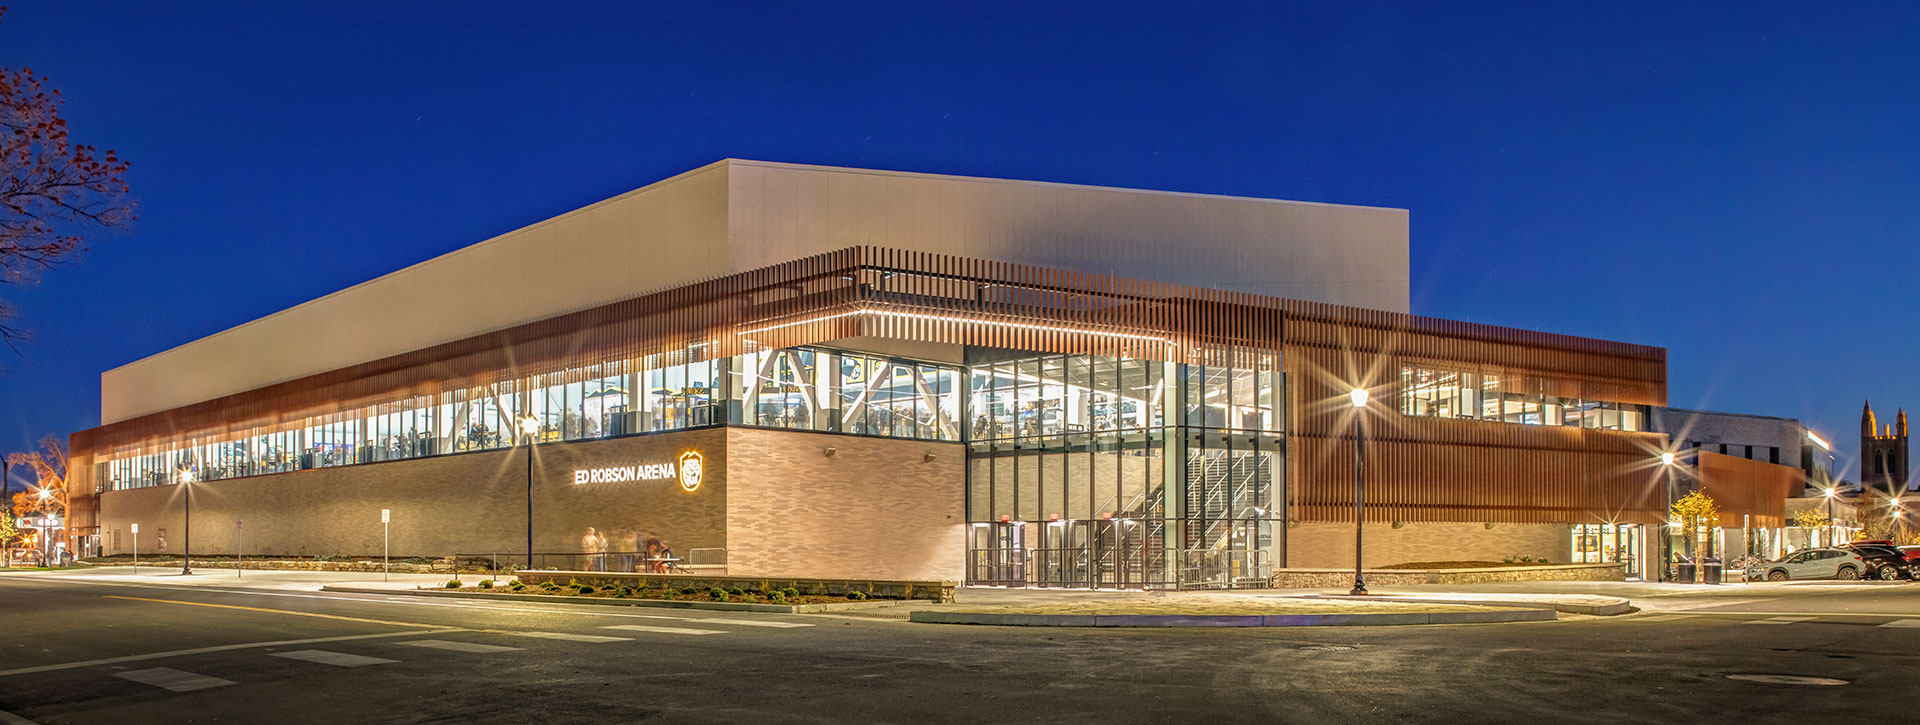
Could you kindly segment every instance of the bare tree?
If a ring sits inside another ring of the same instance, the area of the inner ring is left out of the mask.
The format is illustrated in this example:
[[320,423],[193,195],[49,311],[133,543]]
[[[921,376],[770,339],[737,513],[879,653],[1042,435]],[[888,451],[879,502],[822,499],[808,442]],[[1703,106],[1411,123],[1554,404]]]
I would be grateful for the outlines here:
[[[0,68],[0,283],[29,284],[54,267],[71,261],[84,251],[88,239],[104,231],[128,229],[136,217],[125,180],[128,164],[111,151],[99,152],[92,146],[72,142],[65,119],[59,115],[63,98],[29,68]],[[28,332],[10,323],[16,312],[0,299],[0,341],[11,347],[28,337]]]

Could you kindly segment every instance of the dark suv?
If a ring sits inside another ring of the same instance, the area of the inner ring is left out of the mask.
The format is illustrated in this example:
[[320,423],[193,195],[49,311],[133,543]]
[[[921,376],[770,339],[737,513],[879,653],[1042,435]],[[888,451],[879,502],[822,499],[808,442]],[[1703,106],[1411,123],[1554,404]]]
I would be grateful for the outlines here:
[[1866,561],[1867,570],[1863,574],[1863,578],[1872,579],[1891,580],[1913,577],[1909,562],[1904,554],[1891,545],[1865,542],[1852,542],[1845,546]]

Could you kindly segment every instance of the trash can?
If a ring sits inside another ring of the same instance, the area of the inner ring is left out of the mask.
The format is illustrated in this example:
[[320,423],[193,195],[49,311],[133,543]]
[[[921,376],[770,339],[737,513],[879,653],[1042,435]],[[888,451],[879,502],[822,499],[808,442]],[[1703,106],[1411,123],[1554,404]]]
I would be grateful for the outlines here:
[[1723,583],[1723,566],[1722,561],[1718,558],[1708,558],[1702,561],[1703,584],[1719,584]]
[[1681,583],[1696,583],[1696,567],[1694,563],[1684,559],[1676,564],[1676,576],[1675,581]]

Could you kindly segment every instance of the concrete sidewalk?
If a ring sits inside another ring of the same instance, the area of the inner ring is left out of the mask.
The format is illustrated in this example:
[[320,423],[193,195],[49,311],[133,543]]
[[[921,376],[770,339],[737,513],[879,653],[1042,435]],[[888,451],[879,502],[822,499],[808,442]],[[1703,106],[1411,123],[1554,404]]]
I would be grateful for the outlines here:
[[963,597],[959,603],[940,607],[918,606],[910,614],[910,622],[1017,626],[1114,627],[1221,627],[1356,626],[1547,621],[1558,617],[1553,607],[1469,603],[1380,601],[1313,597],[1286,597],[1256,594],[1195,592],[1133,597],[1111,597],[1082,592],[1052,592],[1049,597],[1026,597],[1027,603],[980,606]]

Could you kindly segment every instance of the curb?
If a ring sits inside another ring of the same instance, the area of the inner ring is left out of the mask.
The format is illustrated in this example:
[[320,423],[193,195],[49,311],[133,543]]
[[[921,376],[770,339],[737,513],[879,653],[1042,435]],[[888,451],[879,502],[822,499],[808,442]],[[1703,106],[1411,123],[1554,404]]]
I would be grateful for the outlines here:
[[321,591],[341,593],[415,596],[448,598],[618,606],[797,614],[895,607],[905,602],[901,600],[877,600],[858,602],[788,605],[634,599],[618,599],[564,596],[516,594],[482,594],[456,591],[389,589],[327,585],[321,587]]
[[1454,600],[1438,598],[1417,598],[1334,595],[1318,595],[1313,598],[1341,600],[1430,604],[1448,604],[1452,605],[1546,609],[1564,613],[1598,616],[1615,616],[1635,611],[1631,601],[1621,598],[1614,602],[1606,604],[1586,604],[1540,601]]
[[1433,624],[1501,623],[1555,620],[1556,614],[1553,609],[1533,608],[1516,608],[1470,612],[1371,613],[1347,614],[1237,615],[1089,615],[919,611],[910,612],[910,622],[922,623],[992,625],[1003,626],[1110,627],[1277,627],[1300,626],[1377,626]]

